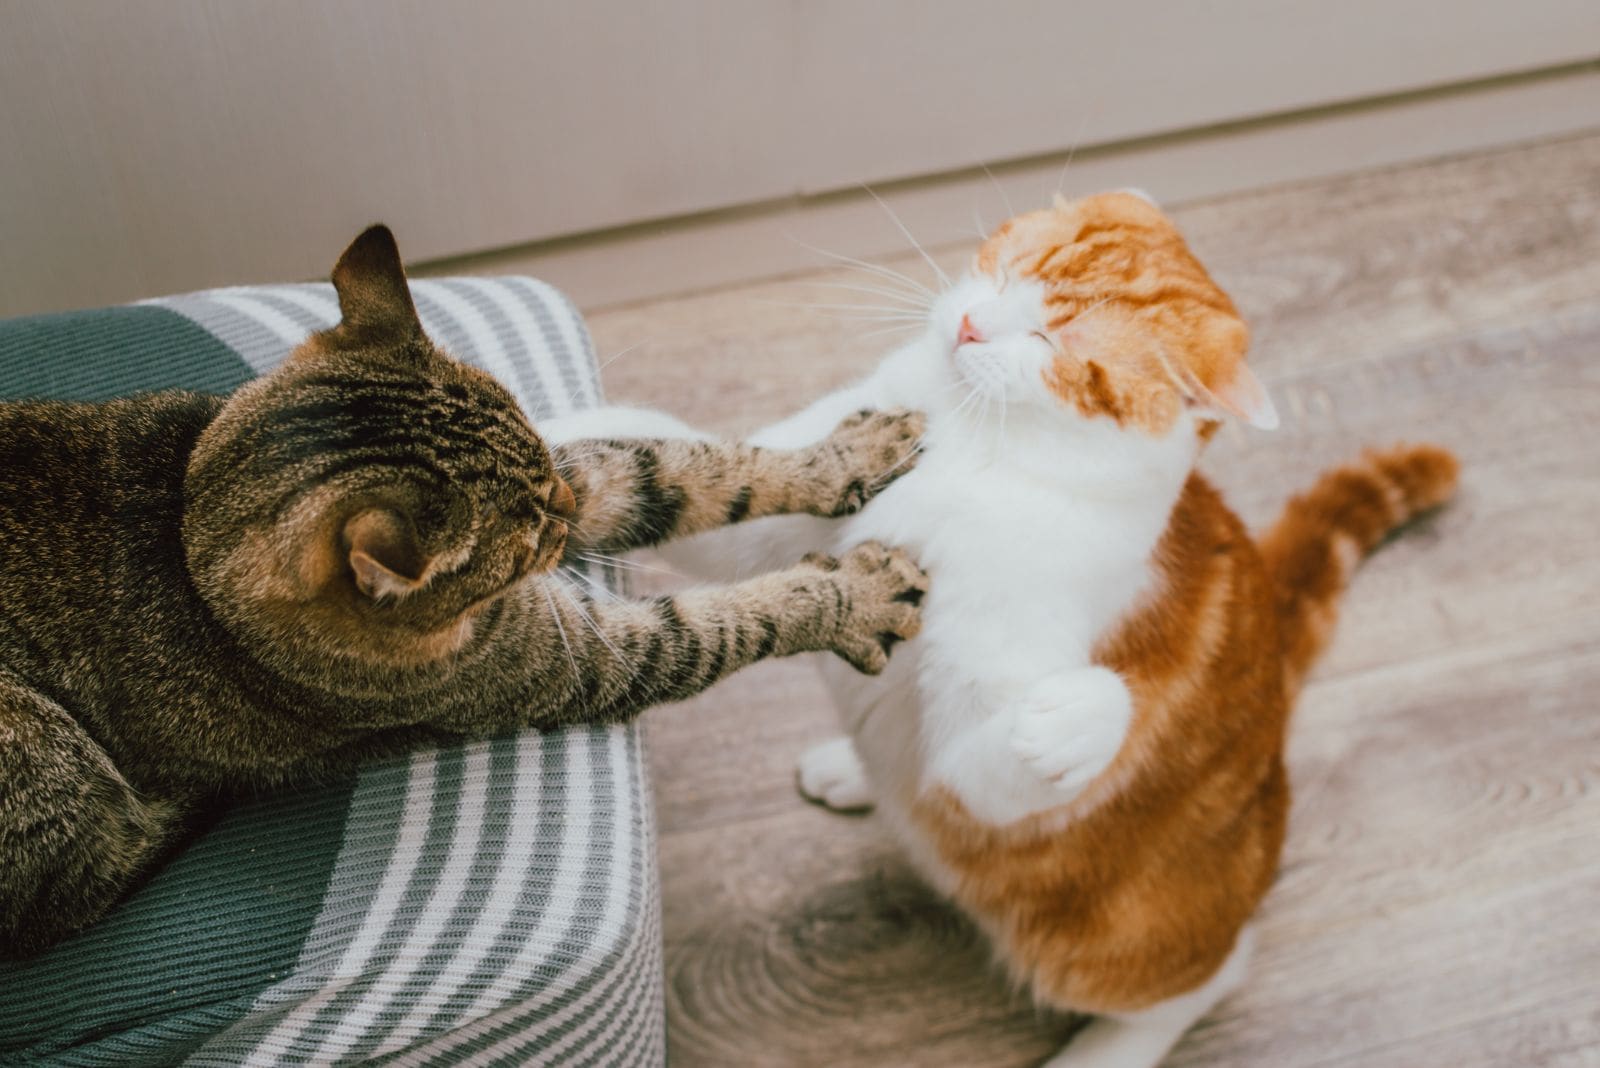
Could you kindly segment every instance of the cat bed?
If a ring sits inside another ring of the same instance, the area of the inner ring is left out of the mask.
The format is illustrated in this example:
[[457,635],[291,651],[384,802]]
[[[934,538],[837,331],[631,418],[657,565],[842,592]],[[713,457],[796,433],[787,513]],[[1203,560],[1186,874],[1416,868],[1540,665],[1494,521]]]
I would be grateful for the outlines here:
[[[658,1065],[665,1062],[662,966],[653,818],[637,725],[508,736],[367,767],[347,781],[231,803],[211,829],[101,923],[32,962],[0,964],[0,1063],[258,1065],[372,1060],[398,1064]],[[309,332],[339,318],[331,286],[310,284],[222,289],[114,308],[0,321],[0,397],[95,400],[172,386],[223,393],[278,363]],[[416,280],[411,288],[424,325],[438,344],[500,377],[535,421],[599,403],[598,372],[584,323],[561,293],[531,278]]]

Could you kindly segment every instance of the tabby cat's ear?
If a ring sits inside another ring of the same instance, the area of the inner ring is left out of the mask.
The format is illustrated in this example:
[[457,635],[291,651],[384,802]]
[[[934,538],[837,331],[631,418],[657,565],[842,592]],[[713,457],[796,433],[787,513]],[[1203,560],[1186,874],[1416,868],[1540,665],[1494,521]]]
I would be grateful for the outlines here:
[[404,341],[421,334],[421,327],[410,293],[396,241],[388,227],[380,224],[369,227],[344,251],[333,270],[331,279],[337,293],[342,319],[334,334],[367,343]]
[[420,548],[410,524],[393,511],[381,507],[362,511],[345,523],[344,540],[348,548],[348,560],[360,592],[374,600],[405,597],[426,585],[431,561]]

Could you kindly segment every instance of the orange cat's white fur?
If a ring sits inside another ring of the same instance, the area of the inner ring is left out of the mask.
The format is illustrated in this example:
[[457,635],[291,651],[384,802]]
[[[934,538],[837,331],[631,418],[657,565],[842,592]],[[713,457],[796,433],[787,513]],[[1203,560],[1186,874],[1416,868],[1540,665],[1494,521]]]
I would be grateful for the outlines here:
[[[1457,465],[1433,447],[1392,448],[1327,474],[1255,541],[1193,465],[1222,418],[1270,427],[1277,415],[1245,363],[1247,328],[1164,214],[1141,195],[1114,192],[1024,215],[1005,224],[981,246],[970,273],[933,300],[925,333],[889,356],[870,376],[753,437],[754,444],[791,447],[817,440],[853,410],[908,405],[930,413],[922,462],[860,514],[841,521],[777,518],[686,540],[667,554],[695,572],[727,579],[775,566],[799,553],[874,538],[908,547],[931,576],[922,634],[875,680],[825,665],[846,734],[803,755],[801,790],[836,809],[876,805],[923,874],[986,930],[1008,970],[1046,1005],[1101,1015],[1051,1065],[1154,1066],[1187,1028],[1244,979],[1250,918],[1275,876],[1290,796],[1282,756],[1290,700],[1333,624],[1336,602],[1357,559],[1396,525],[1451,495]],[[591,414],[587,433],[693,433],[662,416],[612,411]]]

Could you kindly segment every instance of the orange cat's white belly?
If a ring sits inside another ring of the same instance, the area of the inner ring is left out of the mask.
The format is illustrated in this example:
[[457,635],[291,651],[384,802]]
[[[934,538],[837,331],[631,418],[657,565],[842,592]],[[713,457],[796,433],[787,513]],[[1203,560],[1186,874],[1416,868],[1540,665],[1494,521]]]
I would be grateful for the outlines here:
[[917,468],[841,527],[834,549],[869,539],[905,546],[930,573],[922,635],[894,654],[884,675],[868,680],[835,661],[824,668],[845,727],[866,770],[881,813],[924,875],[943,892],[952,893],[957,875],[946,867],[911,818],[912,805],[931,788],[953,779],[973,795],[978,816],[1002,824],[1053,802],[1049,789],[1014,790],[1013,754],[1008,747],[1011,719],[1042,683],[1062,674],[1089,670],[1092,644],[1141,594],[1149,582],[1148,549],[1161,529],[1161,515],[1127,517],[1044,490],[1034,481],[976,467],[968,457],[934,448]]

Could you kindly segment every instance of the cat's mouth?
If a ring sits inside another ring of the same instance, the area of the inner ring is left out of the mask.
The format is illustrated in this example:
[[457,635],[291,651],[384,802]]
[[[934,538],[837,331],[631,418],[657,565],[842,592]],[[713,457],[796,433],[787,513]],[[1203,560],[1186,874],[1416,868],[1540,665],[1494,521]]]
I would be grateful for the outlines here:
[[520,570],[522,574],[543,574],[555,571],[563,558],[569,531],[567,523],[559,519],[551,518],[526,553]]
[[953,366],[960,379],[975,390],[987,394],[1003,391],[1003,375],[990,355],[976,347],[982,342],[966,342],[958,344],[953,352]]

